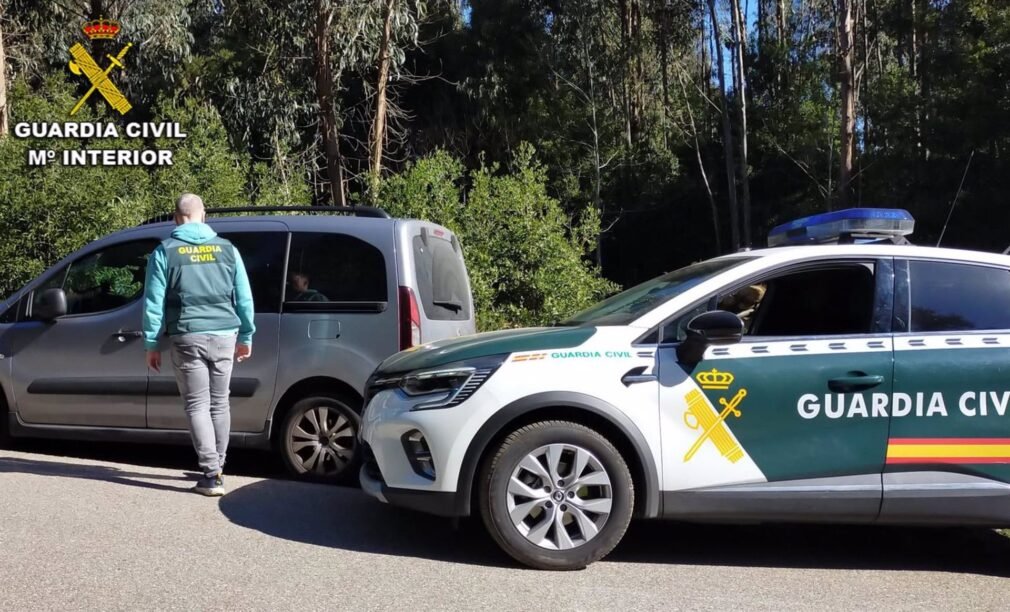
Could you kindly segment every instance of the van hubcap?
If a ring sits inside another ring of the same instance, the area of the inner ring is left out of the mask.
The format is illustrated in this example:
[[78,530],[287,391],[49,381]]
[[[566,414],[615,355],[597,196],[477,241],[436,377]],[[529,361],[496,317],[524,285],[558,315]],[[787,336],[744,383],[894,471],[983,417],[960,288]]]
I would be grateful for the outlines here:
[[610,477],[599,460],[589,450],[570,444],[553,444],[539,447],[521,460],[509,479],[506,500],[507,509],[514,526],[527,540],[540,547],[552,550],[564,550],[580,546],[597,536],[609,517],[612,508],[613,494]]
[[355,430],[353,423],[336,410],[326,405],[315,405],[304,411],[300,417],[293,421],[286,440],[288,453],[299,472],[329,477],[339,474],[353,458],[355,447]]

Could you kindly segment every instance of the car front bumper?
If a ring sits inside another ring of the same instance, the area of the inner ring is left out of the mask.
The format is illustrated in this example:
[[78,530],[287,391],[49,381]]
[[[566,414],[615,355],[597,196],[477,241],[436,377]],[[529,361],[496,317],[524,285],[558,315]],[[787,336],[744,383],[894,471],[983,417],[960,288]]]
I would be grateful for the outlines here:
[[465,516],[468,512],[468,506],[459,494],[453,492],[389,487],[384,481],[372,454],[366,443],[362,443],[365,461],[361,468],[359,476],[361,487],[364,492],[384,503],[439,516],[452,517]]

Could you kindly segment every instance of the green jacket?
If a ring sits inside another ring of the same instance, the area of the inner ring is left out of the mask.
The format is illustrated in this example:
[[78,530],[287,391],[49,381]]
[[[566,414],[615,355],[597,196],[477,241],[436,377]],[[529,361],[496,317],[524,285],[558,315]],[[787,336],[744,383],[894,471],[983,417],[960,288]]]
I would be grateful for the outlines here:
[[149,259],[146,274],[143,325],[145,349],[156,350],[163,322],[170,336],[186,333],[203,333],[219,335],[238,333],[238,343],[250,345],[255,330],[253,301],[247,274],[240,253],[229,241],[219,237],[208,225],[201,223],[187,223],[175,228],[170,238],[157,247]]

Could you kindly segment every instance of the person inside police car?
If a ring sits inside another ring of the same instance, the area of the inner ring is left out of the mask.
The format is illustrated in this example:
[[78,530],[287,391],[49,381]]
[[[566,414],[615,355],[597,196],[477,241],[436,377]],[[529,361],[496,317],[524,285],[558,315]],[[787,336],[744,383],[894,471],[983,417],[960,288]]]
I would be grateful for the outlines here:
[[209,496],[219,496],[225,493],[222,473],[230,435],[229,389],[234,360],[241,362],[251,356],[254,327],[254,305],[248,278],[241,255],[231,242],[219,236],[207,225],[204,204],[199,196],[187,192],[178,198],[175,209],[175,230],[154,251],[149,259],[146,275],[143,329],[148,368],[160,373],[161,363],[158,336],[164,324],[171,343],[171,358],[203,478],[193,487],[196,492]]

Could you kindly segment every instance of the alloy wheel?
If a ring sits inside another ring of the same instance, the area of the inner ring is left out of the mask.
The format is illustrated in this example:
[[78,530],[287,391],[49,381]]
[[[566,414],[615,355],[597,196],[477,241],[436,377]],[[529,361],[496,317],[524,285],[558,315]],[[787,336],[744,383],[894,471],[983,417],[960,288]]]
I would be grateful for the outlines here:
[[304,410],[299,417],[291,420],[286,437],[287,452],[294,466],[300,473],[310,473],[317,477],[331,478],[341,473],[354,457],[356,441],[356,429],[353,423],[335,406],[323,403],[315,403]]
[[613,490],[610,477],[598,458],[588,450],[572,444],[550,444],[539,447],[525,456],[514,469],[508,483],[506,505],[513,525],[526,540],[542,548],[553,550],[566,550],[580,546],[593,539],[605,525],[610,515],[613,503]]

